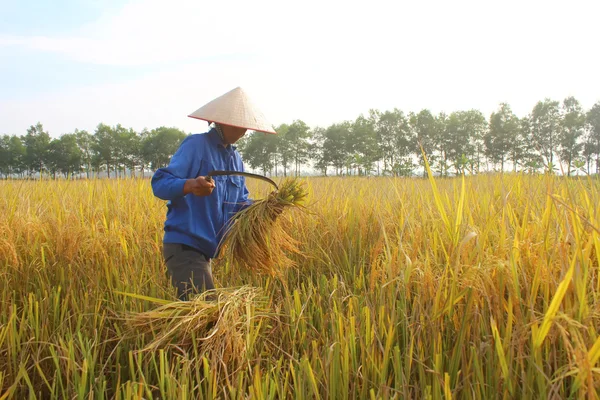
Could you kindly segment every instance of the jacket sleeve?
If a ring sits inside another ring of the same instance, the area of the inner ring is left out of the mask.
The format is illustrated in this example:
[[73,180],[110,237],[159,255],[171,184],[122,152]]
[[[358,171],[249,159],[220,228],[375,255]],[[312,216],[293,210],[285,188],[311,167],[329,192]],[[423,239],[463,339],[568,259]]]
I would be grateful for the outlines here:
[[201,164],[201,152],[199,148],[201,144],[200,140],[193,136],[188,136],[183,141],[177,151],[173,156],[168,166],[157,170],[152,177],[151,183],[154,195],[159,198],[165,200],[173,200],[184,195],[183,191],[186,180],[196,178],[195,174],[199,171]]

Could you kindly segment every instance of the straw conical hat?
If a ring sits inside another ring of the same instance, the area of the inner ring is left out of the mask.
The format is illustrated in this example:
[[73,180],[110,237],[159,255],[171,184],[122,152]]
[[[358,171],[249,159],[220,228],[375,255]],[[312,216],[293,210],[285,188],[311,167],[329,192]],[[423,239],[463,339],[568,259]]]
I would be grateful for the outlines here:
[[251,130],[275,134],[276,133],[271,125],[263,114],[252,102],[242,88],[238,87],[213,100],[189,115],[189,117],[216,123],[244,128]]

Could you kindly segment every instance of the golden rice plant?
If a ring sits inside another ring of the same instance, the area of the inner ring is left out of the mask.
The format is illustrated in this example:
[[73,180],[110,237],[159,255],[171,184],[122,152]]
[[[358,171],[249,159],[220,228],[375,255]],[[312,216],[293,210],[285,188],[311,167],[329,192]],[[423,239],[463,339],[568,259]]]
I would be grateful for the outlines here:
[[238,213],[225,232],[221,245],[220,256],[239,266],[260,274],[272,276],[281,276],[282,271],[294,264],[286,253],[299,253],[298,242],[288,233],[291,228],[290,224],[279,216],[288,209],[303,209],[302,205],[308,194],[304,184],[298,178],[288,178],[281,183],[278,190],[273,191],[264,199],[258,200]]
[[[171,303],[176,295],[166,275],[161,250],[166,203],[154,197],[148,180],[0,181],[0,356],[0,399],[138,398],[375,398],[380,399],[599,398],[600,378],[600,181],[595,177],[511,174],[484,174],[456,179],[429,175],[429,179],[380,177],[309,178],[312,216],[284,212],[280,222],[297,247],[310,254],[298,269],[282,270],[281,279],[228,267],[214,269],[216,286],[262,288],[262,294],[231,296],[235,289],[225,289],[211,305],[200,298],[181,304]],[[163,300],[152,310],[142,296]],[[249,189],[254,195],[260,187],[250,181]],[[291,259],[298,260],[296,253],[284,252]],[[136,293],[137,298],[117,293]],[[264,248],[276,245],[273,239]]]
[[148,344],[141,350],[150,352],[170,347],[189,352],[194,344],[201,343],[197,351],[215,364],[226,365],[228,369],[237,368],[243,361],[246,354],[247,337],[250,327],[250,319],[254,323],[268,315],[268,301],[259,288],[245,286],[237,289],[219,289],[202,293],[187,301],[170,301],[131,294],[126,295],[160,304],[158,308],[138,313],[128,313],[126,318],[130,327],[129,336],[144,335],[150,338]]

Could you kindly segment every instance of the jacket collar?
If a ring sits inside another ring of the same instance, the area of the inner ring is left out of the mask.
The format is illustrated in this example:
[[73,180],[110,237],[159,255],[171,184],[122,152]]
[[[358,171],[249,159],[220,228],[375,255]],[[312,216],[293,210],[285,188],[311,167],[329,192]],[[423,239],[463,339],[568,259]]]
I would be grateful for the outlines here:
[[236,150],[236,146],[232,145],[225,145],[219,133],[215,128],[211,128],[207,133],[208,136],[212,143],[213,143],[217,146],[222,148],[227,149],[231,148],[232,150]]

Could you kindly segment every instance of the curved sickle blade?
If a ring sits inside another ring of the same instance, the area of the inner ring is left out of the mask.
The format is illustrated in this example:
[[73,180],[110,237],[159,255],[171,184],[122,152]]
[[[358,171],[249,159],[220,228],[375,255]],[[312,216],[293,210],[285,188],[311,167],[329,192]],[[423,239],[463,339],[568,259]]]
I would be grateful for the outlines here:
[[262,180],[267,182],[274,186],[278,191],[278,185],[274,181],[267,177],[260,175],[245,172],[235,171],[226,171],[216,170],[211,172],[206,176],[209,177],[216,176],[233,175],[247,177]]

